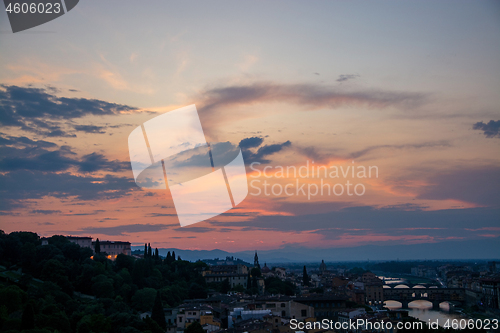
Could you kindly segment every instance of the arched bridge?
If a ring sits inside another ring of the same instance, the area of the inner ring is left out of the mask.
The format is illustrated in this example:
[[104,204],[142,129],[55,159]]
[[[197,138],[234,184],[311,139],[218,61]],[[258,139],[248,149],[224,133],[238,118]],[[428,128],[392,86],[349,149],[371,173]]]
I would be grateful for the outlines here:
[[408,304],[413,301],[420,300],[426,300],[433,303],[433,309],[439,309],[439,304],[446,301],[449,302],[456,302],[465,303],[465,290],[462,288],[383,288],[383,295],[384,301],[394,300],[402,303],[402,308],[408,308]]

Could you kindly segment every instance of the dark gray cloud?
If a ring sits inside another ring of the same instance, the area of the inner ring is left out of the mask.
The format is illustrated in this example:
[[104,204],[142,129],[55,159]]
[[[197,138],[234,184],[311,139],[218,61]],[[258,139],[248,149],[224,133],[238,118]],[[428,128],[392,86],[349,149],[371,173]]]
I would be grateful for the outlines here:
[[238,217],[242,217],[255,216],[256,214],[250,212],[248,213],[224,213],[217,215],[219,216],[223,216]]
[[427,180],[431,185],[422,189],[417,198],[421,199],[440,200],[446,200],[448,199],[457,200],[483,206],[496,207],[500,207],[500,167],[496,166],[485,166],[483,167],[468,167],[458,168],[445,172],[434,175]]
[[[269,157],[291,146],[292,145],[290,141],[275,144],[263,145],[264,139],[262,138],[252,137],[241,140],[239,145],[245,162],[248,165],[254,162],[265,163],[270,163]],[[186,170],[191,167],[207,167],[207,161],[209,161],[209,154],[208,149],[203,149],[203,146],[192,150],[182,152],[171,157],[165,161],[165,167],[170,177],[179,176],[179,174],[186,173]],[[219,168],[231,162],[237,155],[239,151],[237,146],[228,141],[224,142],[211,142],[210,147],[215,169]]]
[[127,126],[132,126],[132,124],[124,124],[112,125],[108,124],[100,125],[94,125],[91,124],[87,125],[74,125],[72,126],[75,131],[84,132],[84,133],[93,134],[104,134],[109,129],[119,128]]
[[75,130],[87,133],[101,134],[105,133],[106,126],[88,125],[74,125],[73,127]]
[[78,176],[67,173],[59,173],[45,172],[37,170],[19,170],[0,174],[0,210],[9,210],[23,206],[23,200],[38,199],[46,196],[50,196],[67,199],[72,196],[78,200],[99,200],[114,199],[128,195],[133,191],[139,190],[132,178],[126,177],[117,177],[112,175],[108,175],[100,177],[84,176]]
[[109,227],[88,227],[81,229],[77,231],[72,231],[72,233],[79,234],[102,234],[112,236],[122,236],[126,234],[136,233],[141,232],[154,232],[163,230],[178,226],[178,224],[131,224],[129,225],[124,225]]
[[149,213],[145,216],[148,217],[175,217],[178,215],[174,213]]
[[[58,97],[54,95],[58,90],[51,87],[41,88],[11,86],[5,85],[0,85],[0,124],[4,126],[9,126],[18,127],[26,131],[53,137],[60,136],[66,137],[76,135],[65,131],[63,126],[67,120],[79,118],[90,115],[115,115],[125,112],[135,111],[137,108],[125,105],[113,103],[95,99],[76,98]],[[79,129],[75,127],[76,130],[86,131],[99,130],[91,125],[78,125]]]
[[105,171],[118,172],[129,168],[129,162],[111,161],[105,158],[103,154],[95,153],[88,154],[80,158],[75,157],[76,154],[67,146],[58,147],[56,144],[41,140],[36,141],[23,137],[0,137],[0,171],[6,172],[10,171],[23,170],[54,172],[65,171],[73,167],[79,171],[86,173],[100,171]]
[[181,227],[174,229],[175,231],[182,232],[191,232],[198,233],[213,232],[214,230],[213,228],[207,227],[197,227],[188,226],[184,227]]
[[239,144],[240,147],[243,148],[249,149],[250,148],[254,148],[258,147],[263,143],[264,139],[260,137],[249,137],[251,138],[246,138],[241,140]]
[[74,213],[71,212],[73,211],[69,211],[73,214],[70,215],[77,216],[85,216],[96,215],[105,212],[105,210],[94,210],[90,212]]
[[50,215],[62,213],[61,212],[60,210],[44,210],[38,209],[40,210],[31,210],[31,213],[34,214]]
[[398,211],[405,210],[412,211],[417,210],[421,210],[429,208],[429,206],[423,205],[414,204],[410,203],[406,203],[402,204],[398,204],[381,207],[381,209],[390,210],[394,210]]
[[267,157],[274,154],[279,152],[292,145],[290,141],[287,141],[282,143],[276,144],[266,145],[262,146],[255,151],[252,151],[248,149],[242,149],[243,154],[245,163],[250,164],[254,162],[264,163],[268,163],[271,161]]
[[108,221],[118,220],[118,218],[106,218],[98,220],[98,222],[102,223]]
[[344,75],[339,75],[338,79],[335,81],[340,82],[344,82],[350,80],[355,79],[361,76],[357,74],[346,74]]
[[41,171],[55,172],[67,170],[79,162],[72,158],[71,152],[60,148],[52,152],[42,148],[24,148],[20,149],[8,147],[0,147],[0,171],[32,170]]
[[476,130],[481,130],[487,138],[500,138],[500,120],[497,121],[491,120],[487,123],[482,122],[478,122],[473,125],[473,129]]
[[130,162],[112,161],[106,159],[104,155],[95,152],[90,154],[83,156],[81,160],[77,162],[78,170],[81,172],[93,172],[103,170],[107,171],[116,172],[129,169],[130,167]]
[[347,158],[359,158],[369,154],[377,150],[384,149],[403,150],[414,149],[437,148],[447,148],[452,146],[448,141],[435,141],[433,142],[426,142],[414,144],[389,145],[381,145],[371,146],[362,150],[351,153]]
[[311,84],[283,84],[271,82],[258,82],[247,85],[237,85],[209,88],[196,97],[200,117],[203,124],[207,124],[208,128],[229,120],[240,120],[246,117],[254,117],[254,113],[234,113],[234,107],[262,103],[282,102],[299,105],[311,110],[321,108],[335,108],[346,105],[355,105],[381,108],[393,106],[408,108],[420,106],[428,100],[428,95],[420,93],[375,90],[347,91],[333,87]]
[[4,146],[25,147],[31,147],[48,148],[52,148],[58,146],[54,143],[42,140],[33,140],[28,138],[24,136],[19,137],[9,136],[4,136],[0,133],[0,146]]

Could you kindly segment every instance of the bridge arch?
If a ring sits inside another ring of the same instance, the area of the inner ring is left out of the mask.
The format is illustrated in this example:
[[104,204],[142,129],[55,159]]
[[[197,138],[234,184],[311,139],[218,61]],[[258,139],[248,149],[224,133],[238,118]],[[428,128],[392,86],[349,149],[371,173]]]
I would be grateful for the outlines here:
[[[426,308],[431,308],[434,306],[432,302],[426,299],[415,299],[417,300],[413,300],[408,303],[408,307],[417,308],[423,307]],[[418,306],[420,305],[425,305],[423,306]]]
[[403,284],[399,284],[395,286],[394,285],[393,289],[401,289],[406,288],[404,289],[408,288],[407,289],[411,288],[407,285]]
[[389,308],[395,308],[393,309],[401,308],[403,307],[403,303],[399,302],[401,301],[393,300],[387,300],[383,301],[383,306]]

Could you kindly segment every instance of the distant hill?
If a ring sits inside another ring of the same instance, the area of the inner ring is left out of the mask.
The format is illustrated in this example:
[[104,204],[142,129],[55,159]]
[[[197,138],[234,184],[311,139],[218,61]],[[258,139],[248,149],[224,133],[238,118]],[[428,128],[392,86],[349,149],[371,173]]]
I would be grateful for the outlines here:
[[[453,260],[464,259],[499,259],[500,243],[497,238],[486,240],[456,241],[450,241],[435,243],[381,246],[369,245],[354,247],[316,249],[287,245],[280,249],[258,251],[260,265],[266,263],[317,262],[323,260],[332,262],[336,261],[381,260],[398,260],[449,259]],[[253,264],[254,251],[229,252],[217,249],[211,250],[185,250],[173,248],[160,248],[159,254],[166,257],[167,252],[175,251],[176,255],[185,260],[193,261],[218,258],[224,260],[228,255]],[[133,246],[132,250],[142,250],[143,246]]]

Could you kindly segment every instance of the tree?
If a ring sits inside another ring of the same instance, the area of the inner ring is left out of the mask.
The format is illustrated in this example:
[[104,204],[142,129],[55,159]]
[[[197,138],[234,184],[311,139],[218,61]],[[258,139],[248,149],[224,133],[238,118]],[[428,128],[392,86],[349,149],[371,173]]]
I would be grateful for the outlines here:
[[228,278],[227,278],[222,281],[221,289],[221,293],[226,294],[231,290],[231,286],[229,281]]
[[22,265],[23,273],[32,273],[34,270],[36,266],[36,249],[34,244],[30,242],[26,242],[28,243],[24,243],[21,249],[21,261]]
[[303,273],[302,282],[303,286],[309,286],[309,277],[307,273],[306,266],[304,265],[303,269]]
[[95,248],[95,252],[96,254],[100,254],[100,242],[98,238],[96,239]]
[[189,298],[192,299],[203,299],[207,298],[207,292],[205,288],[201,285],[197,283],[192,283],[189,290],[188,295]]
[[111,320],[102,314],[88,314],[83,316],[81,320],[77,323],[77,332],[93,332],[97,333],[106,332],[111,332]]
[[172,256],[171,261],[174,262],[176,260],[175,251],[172,251]]
[[158,248],[155,248],[155,259],[158,260],[159,258],[159,253]]
[[166,331],[160,327],[151,317],[147,316],[143,319],[143,322],[145,326],[143,332],[154,333],[163,333]]
[[250,272],[251,272],[252,277],[261,277],[262,274],[260,269],[258,268],[252,268]]
[[205,333],[205,330],[204,332],[203,328],[199,322],[196,321],[192,323],[187,327],[185,328],[184,333]]
[[119,271],[124,268],[126,268],[129,272],[132,271],[134,264],[134,258],[121,253],[119,254],[118,254],[115,260],[115,262],[116,270]]
[[160,292],[158,291],[156,295],[156,296],[152,310],[151,318],[162,328],[165,329],[167,324],[165,319],[165,315],[163,310],[163,306],[161,300]]
[[92,278],[92,291],[94,295],[100,298],[110,298],[114,297],[113,279],[110,278],[103,274],[98,275]]
[[133,295],[132,300],[132,306],[139,311],[147,311],[151,309],[153,307],[155,299],[155,296],[157,292],[155,289],[151,288],[144,288],[139,290]]
[[150,257],[151,259],[152,255],[152,250],[149,242],[148,244],[148,257]]
[[244,292],[245,290],[245,288],[240,284],[239,284],[235,286],[232,290],[236,292]]
[[31,303],[28,303],[23,312],[21,320],[21,330],[27,330],[34,329],[35,327],[35,316],[33,307]]
[[146,258],[148,253],[148,248],[146,243],[145,242],[144,253],[143,257]]
[[275,277],[269,277],[265,279],[265,289],[267,293],[274,294],[279,294],[284,295],[291,296],[295,294],[295,285],[289,281],[283,281],[279,278]]
[[171,263],[171,256],[170,251],[168,251],[165,261],[168,265],[169,264]]

